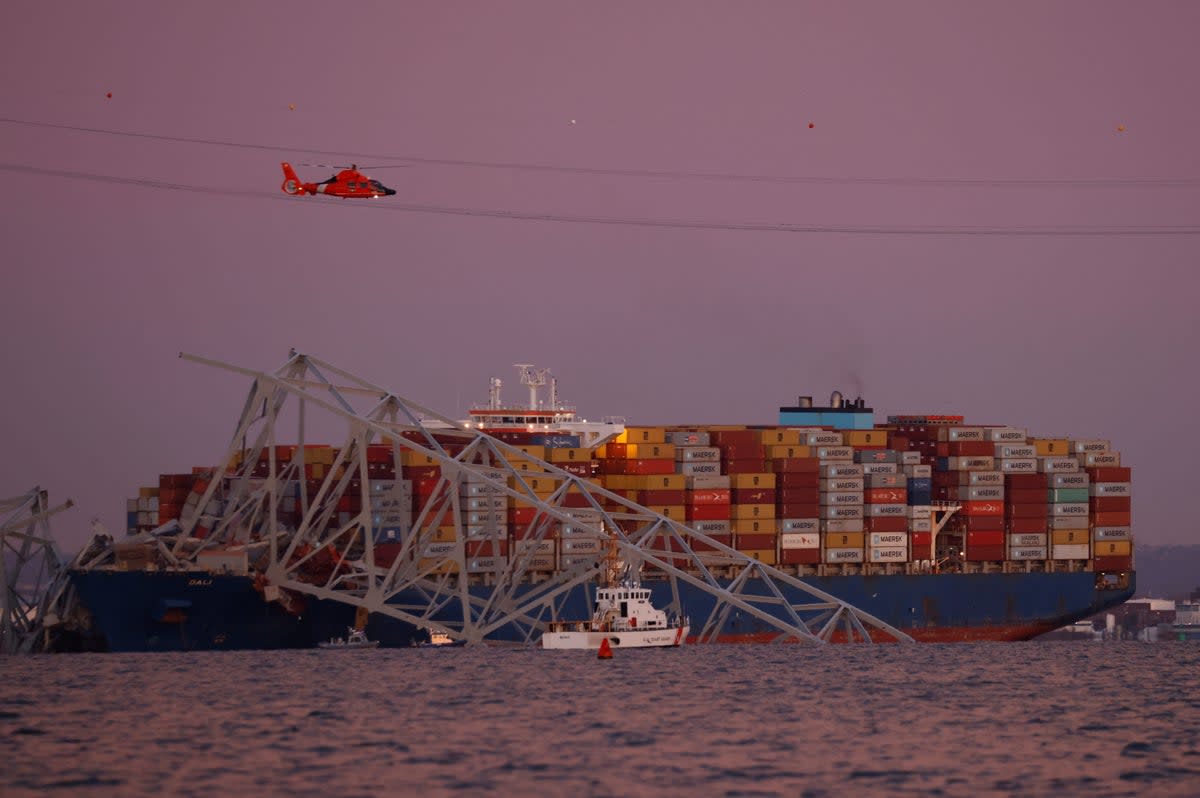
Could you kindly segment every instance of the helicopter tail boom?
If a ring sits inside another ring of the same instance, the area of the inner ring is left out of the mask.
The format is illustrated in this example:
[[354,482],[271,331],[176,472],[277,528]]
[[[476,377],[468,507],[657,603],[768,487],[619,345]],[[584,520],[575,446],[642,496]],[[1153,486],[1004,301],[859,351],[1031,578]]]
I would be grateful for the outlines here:
[[315,194],[315,186],[302,183],[290,164],[286,162],[281,163],[284,176],[284,181],[281,186],[281,190],[285,193],[293,195],[306,193]]

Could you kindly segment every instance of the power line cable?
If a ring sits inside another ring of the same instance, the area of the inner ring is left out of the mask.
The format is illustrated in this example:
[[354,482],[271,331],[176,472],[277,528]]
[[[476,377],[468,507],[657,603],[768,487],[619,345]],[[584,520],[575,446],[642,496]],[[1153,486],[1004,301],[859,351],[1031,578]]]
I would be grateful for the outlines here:
[[[352,200],[349,205],[338,203],[330,206],[389,211],[528,221],[620,226],[730,231],[899,236],[997,236],[1071,237],[1184,236],[1200,236],[1200,226],[1191,225],[1150,226],[1146,225],[1076,226],[1063,225],[1035,227],[839,225],[804,225],[579,215],[402,203],[385,200],[380,201]],[[119,184],[145,188],[285,202],[328,202],[324,200],[294,197],[261,191],[199,186],[188,184],[76,171],[40,168],[17,164],[0,163],[0,170],[95,182]]]
[[990,187],[999,188],[1096,188],[1100,189],[1147,188],[1200,189],[1200,178],[981,178],[784,176],[695,171],[622,169],[566,166],[513,162],[426,158],[401,155],[277,146],[207,138],[173,136],[0,117],[0,123],[160,141],[276,152],[329,156],[354,160],[365,159],[405,161],[411,164],[527,171],[533,172],[666,179],[788,184],[839,185],[870,185],[912,187],[966,188]]

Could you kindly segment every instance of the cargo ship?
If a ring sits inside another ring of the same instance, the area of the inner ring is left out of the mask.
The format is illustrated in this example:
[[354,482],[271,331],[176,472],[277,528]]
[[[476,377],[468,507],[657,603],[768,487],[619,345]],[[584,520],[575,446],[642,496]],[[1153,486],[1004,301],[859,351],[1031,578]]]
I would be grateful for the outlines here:
[[[720,622],[694,624],[688,642],[752,643],[806,639],[781,633],[779,624],[814,595],[831,597],[880,622],[877,626],[827,630],[822,640],[905,639],[930,642],[1027,640],[1119,604],[1135,593],[1129,469],[1107,440],[1036,436],[1019,427],[967,423],[958,415],[898,414],[876,424],[873,408],[835,392],[825,408],[806,397],[779,409],[778,424],[626,426],[621,419],[585,423],[552,392],[549,406],[536,401],[546,374],[521,364],[522,383],[531,387],[528,407],[504,406],[496,378],[488,401],[463,421],[427,420],[386,440],[341,447],[307,444],[241,445],[221,467],[164,475],[128,503],[128,536],[122,543],[96,543],[78,558],[70,576],[102,647],[115,651],[311,647],[367,616],[366,632],[384,646],[412,646],[435,629],[481,642],[532,644],[550,624],[591,614],[595,592],[581,577],[598,568],[614,524],[627,542],[636,536],[646,556],[638,575],[651,603],[693,618],[716,617]],[[489,440],[508,470],[463,477],[457,465],[480,441]],[[373,605],[366,580],[385,577],[395,590]],[[497,603],[512,614],[489,624],[480,619]],[[564,495],[562,478],[595,490]],[[368,418],[355,428],[384,430]]]

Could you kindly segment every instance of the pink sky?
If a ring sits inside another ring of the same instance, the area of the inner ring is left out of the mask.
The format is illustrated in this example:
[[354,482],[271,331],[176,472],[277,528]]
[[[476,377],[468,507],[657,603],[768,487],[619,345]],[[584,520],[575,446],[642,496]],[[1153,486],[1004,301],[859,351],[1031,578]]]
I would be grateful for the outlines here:
[[[369,208],[323,197],[279,201],[280,161],[323,161],[303,150],[591,168],[833,178],[1200,179],[1197,153],[1200,4],[1190,3],[557,4],[11,3],[0,5],[0,118],[267,146],[274,149],[220,147],[0,123],[5,291],[1,292],[4,443],[0,495],[18,495],[37,483],[79,507],[55,522],[56,535],[72,550],[85,539],[92,516],[121,531],[125,499],[159,475],[217,461],[232,432],[248,382],[176,359],[181,350],[270,371],[296,346],[454,417],[485,396],[489,374],[515,384],[512,362],[549,366],[585,415],[623,414],[633,423],[773,423],[778,405],[860,383],[876,412],[953,411],[976,423],[1012,424],[1042,435],[1109,438],[1134,470],[1135,535],[1144,543],[1197,542],[1192,500],[1196,438],[1200,236],[955,236],[782,233],[508,220]],[[1200,188],[779,183],[641,177],[421,165],[372,173],[399,193],[385,203],[619,218],[890,228],[1200,225]],[[13,167],[82,172],[245,192],[243,197],[53,177]],[[329,170],[297,167],[305,179],[324,179]]]

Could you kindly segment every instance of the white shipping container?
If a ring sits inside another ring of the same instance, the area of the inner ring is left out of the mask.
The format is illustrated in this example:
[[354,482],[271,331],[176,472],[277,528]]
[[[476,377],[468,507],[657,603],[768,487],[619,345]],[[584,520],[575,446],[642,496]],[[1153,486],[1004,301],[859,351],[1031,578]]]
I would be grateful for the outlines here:
[[1044,547],[1023,547],[1010,549],[1008,559],[1016,561],[1035,560],[1042,560],[1046,559],[1046,548]]
[[981,441],[985,439],[985,432],[983,428],[979,427],[969,427],[962,426],[958,427],[940,427],[938,430],[938,441]]
[[554,556],[538,555],[528,559],[525,563],[526,570],[533,571],[552,571],[556,570],[557,558]]
[[823,478],[860,477],[864,475],[863,465],[855,463],[829,463],[820,465],[820,473]]
[[864,559],[864,553],[862,549],[853,548],[853,549],[836,548],[834,549],[825,549],[823,553],[823,561],[827,563],[861,563]]
[[1120,467],[1120,454],[1117,452],[1107,452],[1099,454],[1080,454],[1076,456],[1077,460],[1085,467]]
[[1077,515],[1075,516],[1055,516],[1050,519],[1051,523],[1050,528],[1058,530],[1087,529],[1089,524],[1087,515]]
[[856,505],[836,505],[822,506],[819,508],[821,518],[829,520],[854,520],[863,518],[863,504]]
[[507,500],[505,496],[486,496],[462,499],[462,506],[464,510],[471,511],[503,510],[506,508]]
[[479,511],[464,513],[462,515],[463,521],[469,525],[486,525],[490,524],[499,525],[505,523],[507,519],[505,512],[492,510],[494,511]]
[[731,533],[731,522],[728,520],[703,520],[690,522],[688,526],[698,532],[705,535],[726,535]]
[[892,533],[874,532],[869,534],[868,545],[872,547],[884,547],[894,546],[907,547],[909,538],[907,533],[902,532]]
[[726,489],[730,488],[731,482],[729,475],[721,475],[690,475],[687,481],[687,488],[694,490],[717,489]]
[[1111,448],[1110,441],[1099,439],[1082,439],[1070,441],[1070,450],[1075,453],[1080,454],[1100,454],[1109,452]]
[[780,545],[781,549],[811,549],[820,547],[820,541],[819,534],[813,533],[784,532],[780,534]]
[[717,447],[695,446],[678,446],[675,451],[675,460],[688,462],[695,461],[720,461],[720,451]]
[[898,517],[902,518],[907,517],[907,511],[908,505],[902,504],[888,503],[890,504],[874,504],[866,505],[867,513],[869,517]]
[[140,497],[136,499],[137,505],[137,511],[143,513],[149,511],[149,497]]
[[1093,528],[1093,538],[1096,540],[1127,540],[1132,538],[1131,526],[1098,526]]
[[1089,486],[1089,495],[1098,497],[1111,496],[1131,496],[1131,483],[1127,482],[1103,482],[1101,483],[1094,483]]
[[559,550],[561,555],[570,555],[599,554],[604,553],[604,548],[603,541],[598,538],[582,538],[574,537],[560,540]]
[[932,532],[932,519],[928,517],[924,518],[912,518],[910,517],[908,525],[909,531],[914,532]]
[[995,458],[991,457],[970,456],[948,457],[948,466],[950,470],[969,471],[991,471],[995,470]]
[[1045,547],[1047,544],[1047,533],[1019,533],[1019,534],[1009,534],[1009,544],[1011,548],[1024,547]]
[[468,573],[482,573],[498,571],[502,571],[507,567],[508,561],[508,557],[492,556],[487,557],[482,557],[472,558],[467,561],[467,569]]
[[779,524],[779,532],[784,533],[798,532],[802,533],[815,532],[819,531],[820,525],[819,519],[815,518],[806,518],[802,519],[780,519]]
[[600,555],[586,555],[574,554],[572,555],[564,554],[559,556],[559,568],[562,570],[571,570],[577,568],[589,568],[597,564],[600,559]]
[[126,504],[126,512],[135,513],[139,511],[139,503],[138,499],[135,498],[131,499],[127,499]]
[[599,537],[603,536],[599,524],[595,525],[577,524],[562,524],[560,527],[560,537],[567,538],[578,538]]
[[1089,550],[1090,548],[1088,544],[1061,544],[1051,546],[1051,559],[1058,560],[1084,560],[1089,558]]
[[[921,454],[917,451],[905,451],[901,453],[901,462],[903,466],[917,466],[921,465]],[[915,476],[922,476],[920,475],[912,475]]]
[[[503,540],[508,538],[508,527],[506,522],[502,524],[470,525],[465,527],[467,538],[475,540],[479,539],[490,540]],[[408,526],[401,524],[402,528]]]
[[873,547],[868,549],[868,560],[873,563],[888,562],[904,562],[908,560],[908,547],[906,545],[897,547],[892,546],[880,547]]
[[930,519],[932,516],[932,507],[928,505],[912,505],[908,507],[908,515],[910,519]]
[[1080,467],[1078,461],[1072,457],[1043,457],[1039,459],[1039,471],[1047,474],[1058,473],[1067,473],[1078,472]]
[[811,432],[802,436],[806,446],[841,446],[844,442],[844,438],[841,432],[822,431],[820,432]]
[[497,485],[479,482],[481,483],[463,483],[460,490],[460,497],[467,498],[485,496],[493,496],[504,495],[504,489],[502,485]]
[[844,519],[822,520],[820,530],[822,532],[843,534],[847,533],[864,532],[864,521],[861,519]]
[[985,429],[985,439],[989,441],[1005,443],[1017,443],[1024,442],[1027,438],[1027,433],[1025,429],[1014,428],[1010,427],[997,427]]
[[886,462],[873,462],[871,463],[864,463],[864,473],[877,475],[888,474],[897,474],[900,468],[896,463]]
[[819,501],[820,505],[831,506],[858,505],[863,505],[863,493],[861,489],[857,491],[835,492],[821,492]]
[[546,555],[553,556],[555,552],[555,542],[552,538],[545,540],[518,540],[514,541],[516,553],[523,555],[532,554],[536,556]]
[[371,525],[376,528],[389,527],[403,527],[407,526],[411,523],[412,517],[410,512],[390,512],[386,513],[373,513],[371,516]]
[[824,461],[852,461],[854,452],[853,447],[839,446],[822,446],[817,448],[815,453],[817,457]]
[[971,487],[967,488],[968,500],[1003,500],[1005,495],[1005,490],[1003,486],[996,486],[988,485]]
[[1089,510],[1089,505],[1084,502],[1073,502],[1069,503],[1057,503],[1049,505],[1051,517],[1066,516],[1078,516],[1087,517]]
[[1079,471],[1074,473],[1057,473],[1049,475],[1048,482],[1048,487],[1052,489],[1073,488],[1084,488],[1088,487],[1090,479],[1086,472]]
[[890,487],[907,488],[908,477],[902,474],[870,474],[865,477],[867,488]]
[[996,458],[1034,458],[1037,456],[1036,451],[1036,447],[1027,445],[1018,445],[996,444],[994,453]]
[[851,477],[821,479],[819,486],[821,492],[860,492],[864,490],[865,484],[865,480],[863,476]]
[[710,462],[706,461],[692,461],[677,463],[676,472],[690,477],[711,476],[719,476],[721,471],[720,463],[717,461]]
[[997,460],[997,466],[999,470],[1005,473],[1033,473],[1037,472],[1038,466],[1038,461],[1034,458],[1015,458],[1013,459],[1003,459]]
[[392,495],[411,495],[411,480],[368,480],[369,492],[374,496],[375,494]]
[[679,446],[697,446],[706,447],[710,445],[710,433],[706,431],[667,431],[665,437],[665,442]]
[[932,478],[932,466],[925,464],[918,464],[905,464],[903,467],[904,473],[911,478]]
[[503,469],[472,467],[463,467],[461,474],[461,479],[464,484],[473,484],[490,480],[502,483],[506,481],[508,474]]
[[983,471],[978,471],[960,472],[958,476],[960,486],[1004,486],[1004,476],[1002,471],[997,470]]
[[453,555],[458,544],[454,541],[434,541],[426,544],[419,558],[424,559],[445,558]]

